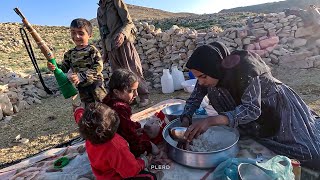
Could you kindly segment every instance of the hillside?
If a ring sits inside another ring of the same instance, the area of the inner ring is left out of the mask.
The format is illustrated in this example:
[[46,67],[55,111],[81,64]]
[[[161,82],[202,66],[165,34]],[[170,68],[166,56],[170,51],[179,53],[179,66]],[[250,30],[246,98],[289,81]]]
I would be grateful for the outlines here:
[[228,9],[221,10],[220,13],[235,12],[253,12],[264,13],[279,12],[287,8],[299,8],[304,9],[308,8],[309,5],[313,4],[317,6],[319,6],[320,4],[320,0],[288,0],[284,1],[281,1],[272,3],[268,3],[256,5],[251,6],[239,7]]
[[[185,17],[194,15],[196,14],[190,13],[174,13],[161,10],[157,9],[144,7],[127,4],[129,12],[131,16],[134,21],[149,20],[156,20],[169,18],[180,17]],[[92,19],[91,22],[93,25],[97,26],[97,21],[96,19]]]

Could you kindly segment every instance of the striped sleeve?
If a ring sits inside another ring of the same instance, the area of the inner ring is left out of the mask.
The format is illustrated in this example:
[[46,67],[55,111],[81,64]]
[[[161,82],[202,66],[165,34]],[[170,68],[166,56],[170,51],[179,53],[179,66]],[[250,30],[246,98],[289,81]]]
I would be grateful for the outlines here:
[[203,86],[202,86],[197,82],[193,91],[189,98],[187,99],[186,104],[184,108],[184,112],[182,114],[180,118],[187,117],[191,122],[192,116],[195,112],[200,106],[201,103],[203,99],[208,93],[208,88]]
[[227,116],[229,120],[229,126],[235,128],[233,127],[237,127],[240,124],[246,124],[252,121],[254,121],[258,119],[261,114],[261,87],[259,75],[258,77],[252,78],[251,82],[247,88],[242,96],[241,100],[241,104],[237,106],[234,110],[221,113],[222,114]]

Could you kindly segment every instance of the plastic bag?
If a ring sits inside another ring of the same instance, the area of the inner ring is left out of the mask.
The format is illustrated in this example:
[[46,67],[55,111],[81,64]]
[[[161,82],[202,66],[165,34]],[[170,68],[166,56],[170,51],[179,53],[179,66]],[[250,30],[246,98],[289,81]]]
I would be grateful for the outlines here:
[[258,166],[265,172],[269,175],[271,179],[284,180],[289,180],[294,179],[294,175],[292,171],[291,159],[287,158],[288,157],[278,155],[263,163],[258,163],[254,160],[245,158],[231,158],[223,162],[217,166],[213,173],[213,179],[220,180],[240,180],[239,174],[238,171],[238,166],[242,163],[249,163]]
[[256,161],[252,160],[253,159],[241,158],[231,158],[219,164],[216,168],[213,173],[213,179],[216,180],[239,180],[238,169],[239,164],[244,163],[248,163],[256,165]]
[[294,179],[293,168],[291,162],[292,161],[288,158],[287,157],[278,155],[272,158],[266,162],[262,163],[257,163],[258,166],[262,167],[265,172],[274,179],[281,180],[289,180]]

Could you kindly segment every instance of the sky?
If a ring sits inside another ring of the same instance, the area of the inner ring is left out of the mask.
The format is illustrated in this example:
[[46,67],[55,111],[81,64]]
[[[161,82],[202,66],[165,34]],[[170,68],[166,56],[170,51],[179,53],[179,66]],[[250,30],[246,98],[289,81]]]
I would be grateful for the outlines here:
[[[21,20],[17,14],[12,10],[17,6],[31,24],[54,26],[68,26],[73,19],[81,17],[90,20],[96,17],[96,13],[98,0],[27,0],[1,0],[0,7],[0,23],[9,22],[21,22]],[[219,12],[221,10],[236,7],[279,1],[280,0],[124,0],[125,3],[140,6],[148,7],[173,12],[187,12],[199,14],[207,14]]]

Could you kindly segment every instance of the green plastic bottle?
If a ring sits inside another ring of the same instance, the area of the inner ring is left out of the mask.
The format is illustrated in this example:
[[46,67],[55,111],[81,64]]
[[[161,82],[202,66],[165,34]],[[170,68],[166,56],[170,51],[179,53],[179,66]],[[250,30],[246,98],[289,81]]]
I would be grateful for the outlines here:
[[54,75],[56,79],[59,86],[59,89],[60,91],[63,95],[65,99],[67,99],[77,94],[77,90],[76,89],[73,85],[69,80],[63,71],[57,66],[56,61],[55,59],[50,59],[49,62],[50,62],[56,67],[54,71]]

